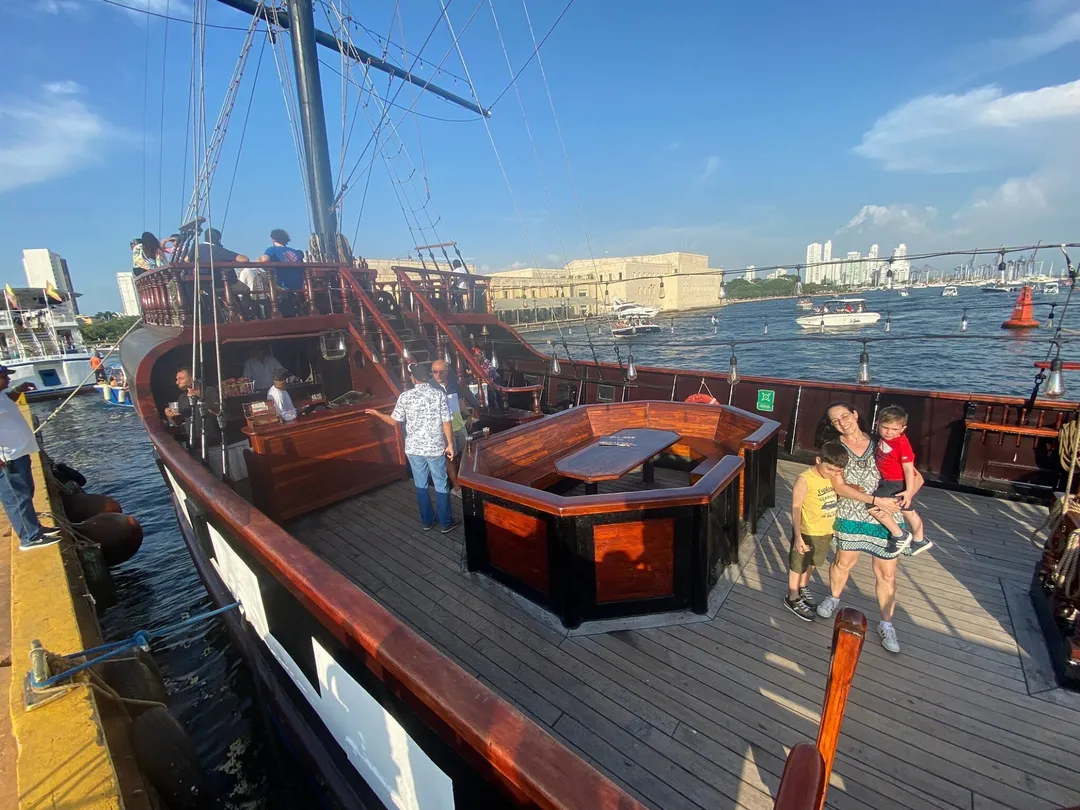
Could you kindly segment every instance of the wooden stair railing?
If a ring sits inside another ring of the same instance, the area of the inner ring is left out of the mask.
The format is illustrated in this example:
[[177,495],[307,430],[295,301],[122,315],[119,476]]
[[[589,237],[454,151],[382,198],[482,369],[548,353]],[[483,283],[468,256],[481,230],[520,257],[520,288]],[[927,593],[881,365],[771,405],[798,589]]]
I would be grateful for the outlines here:
[[[444,341],[449,343],[459,358],[459,364],[464,365],[481,389],[485,386],[495,391],[504,410],[508,408],[508,395],[518,393],[527,393],[532,395],[532,409],[534,413],[541,413],[540,395],[545,387],[541,384],[526,386],[506,386],[490,379],[469,350],[404,271],[395,270],[402,290],[407,290],[411,298],[427,317],[436,330],[436,349],[442,351]],[[485,399],[483,396],[477,398],[483,411],[488,408]]]
[[[391,358],[392,354],[398,359],[400,382],[393,387],[399,391],[408,387],[409,377],[407,355],[404,343],[354,275],[351,269],[342,268],[341,274],[342,284],[350,289],[357,305],[360,329],[351,328],[355,340],[363,344],[367,344],[367,338],[361,339],[357,333],[367,336],[373,323],[377,332],[380,356],[376,358],[369,353],[369,359],[384,366]],[[351,307],[350,299],[346,294],[345,299],[347,312]],[[392,345],[392,352],[387,348],[387,340]]]
[[834,623],[831,659],[816,747],[806,743],[797,744],[789,753],[774,805],[774,810],[822,810],[835,756],[848,695],[866,634],[867,620],[860,611],[849,607],[839,611]]

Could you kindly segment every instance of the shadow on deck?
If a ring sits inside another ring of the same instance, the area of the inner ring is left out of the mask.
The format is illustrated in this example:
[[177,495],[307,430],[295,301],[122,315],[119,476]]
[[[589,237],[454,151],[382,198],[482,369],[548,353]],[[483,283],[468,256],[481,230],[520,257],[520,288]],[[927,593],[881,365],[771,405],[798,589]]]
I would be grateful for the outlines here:
[[[787,752],[794,744],[815,738],[829,660],[831,621],[801,622],[780,605],[785,586],[791,485],[801,466],[779,463],[776,520],[765,520],[757,547],[713,618],[674,626],[575,637],[542,620],[486,577],[464,573],[462,529],[447,535],[420,530],[411,481],[396,483],[290,523],[289,530],[447,655],[648,805],[663,810],[771,809]],[[896,625],[903,653],[893,656],[877,644],[874,581],[868,560],[856,566],[843,601],[865,612],[871,626],[851,693],[826,806],[838,808],[1051,808],[1080,803],[1076,764],[1080,755],[1080,695],[1065,693],[1040,677],[1041,639],[1032,636],[1035,620],[1026,592],[1038,555],[1026,539],[1046,508],[937,490],[923,490],[920,509],[935,549],[901,562]],[[680,486],[685,478],[657,470],[656,486]],[[821,575],[815,574],[814,592],[824,596]]]

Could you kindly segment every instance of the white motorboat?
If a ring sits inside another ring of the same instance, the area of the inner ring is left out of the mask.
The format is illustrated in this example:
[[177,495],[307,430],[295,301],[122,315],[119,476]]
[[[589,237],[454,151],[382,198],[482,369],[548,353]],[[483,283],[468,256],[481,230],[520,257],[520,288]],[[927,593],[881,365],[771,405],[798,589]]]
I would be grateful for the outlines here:
[[799,299],[798,298],[796,305],[798,309],[807,310],[812,310],[814,306],[813,301],[810,297],[804,297]]
[[953,297],[958,296],[958,288],[953,285],[948,285],[943,288],[941,294],[944,297]]
[[1000,293],[1015,294],[1019,293],[1021,286],[1019,285],[993,285],[991,286],[983,286],[981,290],[985,293]]
[[624,320],[628,318],[643,318],[650,319],[656,317],[660,310],[659,307],[648,306],[626,301],[616,297],[613,299],[612,312],[612,316],[618,320]]
[[1059,292],[1059,285],[1055,282],[1050,282],[1042,285],[1041,292],[1044,294],[1053,295],[1057,295]]
[[902,288],[899,292],[899,296],[902,297],[909,297],[910,293],[906,288]]
[[865,298],[837,298],[825,301],[820,307],[815,307],[813,313],[796,318],[796,323],[803,328],[816,328],[856,327],[873,324],[880,320],[882,314],[867,310]]

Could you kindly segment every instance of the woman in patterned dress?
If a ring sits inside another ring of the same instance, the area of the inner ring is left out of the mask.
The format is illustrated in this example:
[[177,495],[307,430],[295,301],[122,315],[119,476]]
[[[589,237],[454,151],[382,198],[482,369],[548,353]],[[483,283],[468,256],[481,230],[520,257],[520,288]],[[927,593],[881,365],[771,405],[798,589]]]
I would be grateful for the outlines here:
[[818,605],[817,614],[824,618],[831,618],[840,604],[839,598],[858,559],[860,552],[868,552],[872,557],[880,615],[879,632],[883,646],[891,652],[899,652],[899,646],[892,623],[896,596],[895,576],[899,557],[910,540],[910,534],[899,527],[893,516],[899,514],[899,506],[895,500],[876,498],[871,494],[877,487],[880,478],[875,459],[875,441],[860,426],[858,413],[847,403],[837,402],[827,408],[825,430],[836,435],[848,451],[849,461],[843,472],[834,478],[833,485],[838,497],[838,514],[834,527],[835,554],[829,570],[830,595]]

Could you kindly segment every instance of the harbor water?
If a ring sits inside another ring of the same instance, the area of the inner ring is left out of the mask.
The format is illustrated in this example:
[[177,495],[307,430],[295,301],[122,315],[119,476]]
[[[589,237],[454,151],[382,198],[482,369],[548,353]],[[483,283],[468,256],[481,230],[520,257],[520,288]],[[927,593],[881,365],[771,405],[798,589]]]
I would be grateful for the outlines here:
[[[1018,396],[1029,396],[1036,371],[1034,361],[1046,359],[1052,331],[1047,329],[1011,331],[1000,328],[1015,304],[1016,294],[986,293],[975,287],[960,287],[957,297],[941,297],[941,288],[913,289],[907,298],[894,291],[876,291],[863,294],[868,309],[882,314],[878,324],[840,330],[805,329],[794,322],[796,317],[810,313],[796,308],[795,299],[736,302],[710,310],[656,316],[662,333],[630,339],[613,339],[603,326],[598,335],[595,323],[588,326],[598,358],[603,362],[617,362],[616,346],[624,363],[631,348],[637,365],[727,372],[733,340],[741,374],[854,383],[864,339],[870,356],[873,384],[888,386]],[[540,350],[551,353],[547,341],[566,342],[572,358],[586,360],[593,358],[581,325],[523,335]],[[1054,303],[1055,325],[1059,323],[1068,287],[1056,295],[1035,294],[1035,315],[1045,322]],[[1066,327],[1080,327],[1080,294],[1069,308]],[[1066,397],[1080,396],[1079,377]],[[1067,344],[1062,351],[1063,359],[1077,359]],[[965,309],[969,328],[960,330]],[[816,296],[813,303],[820,304],[828,297]],[[560,360],[565,364],[566,352],[559,349]],[[711,316],[718,320],[715,335]],[[885,332],[886,317],[892,328]]]
[[[662,334],[622,341],[589,327],[598,359],[615,362],[617,345],[624,360],[631,347],[637,364],[727,371],[732,340],[753,342],[735,346],[742,374],[854,382],[862,338],[867,340],[875,384],[1026,396],[1031,390],[1034,360],[1046,357],[1050,334],[1046,329],[1017,334],[1000,329],[1016,298],[962,287],[957,298],[941,298],[939,289],[915,290],[905,299],[893,291],[866,294],[868,308],[882,313],[882,322],[853,331],[822,334],[797,327],[794,299],[739,303],[711,310],[658,317]],[[87,490],[113,496],[144,525],[145,540],[137,556],[114,571],[119,603],[100,618],[106,639],[126,638],[138,629],[151,629],[212,608],[180,537],[169,495],[158,472],[147,435],[132,409],[108,406],[95,394],[72,399],[43,429],[46,448],[52,457],[79,469],[88,479]],[[192,736],[219,807],[265,810],[316,806],[317,801],[305,786],[305,776],[289,764],[261,714],[253,683],[222,624],[212,620],[188,636],[154,644],[154,655],[167,679],[170,709]],[[574,359],[592,358],[581,324],[562,335],[556,330],[528,334],[526,338],[547,352],[547,340],[566,341]],[[57,401],[30,406],[42,422],[58,407]],[[1038,297],[1039,302],[1056,301],[1059,317],[1065,297]],[[1040,302],[1035,313],[1045,320],[1050,306]],[[959,322],[966,308],[969,328],[962,333]],[[928,335],[966,336],[962,339],[929,339]],[[1080,378],[1066,396],[1080,395]],[[887,312],[892,328],[886,334],[883,324]],[[718,319],[715,335],[710,316]]]
[[[112,570],[119,602],[99,618],[106,641],[130,637],[138,629],[153,629],[214,608],[193,567],[179,532],[171,501],[155,462],[150,441],[133,409],[106,405],[97,394],[75,397],[43,427],[44,445],[51,457],[81,471],[87,479],[86,490],[112,496],[144,526],[144,542],[132,560]],[[208,778],[213,807],[235,810],[281,810],[317,806],[313,797],[305,795],[304,776],[289,766],[260,711],[252,681],[221,622],[212,620],[193,628],[194,633],[152,643],[153,654],[165,677],[170,711],[191,735]],[[42,422],[59,406],[58,401],[31,404],[33,414]]]

